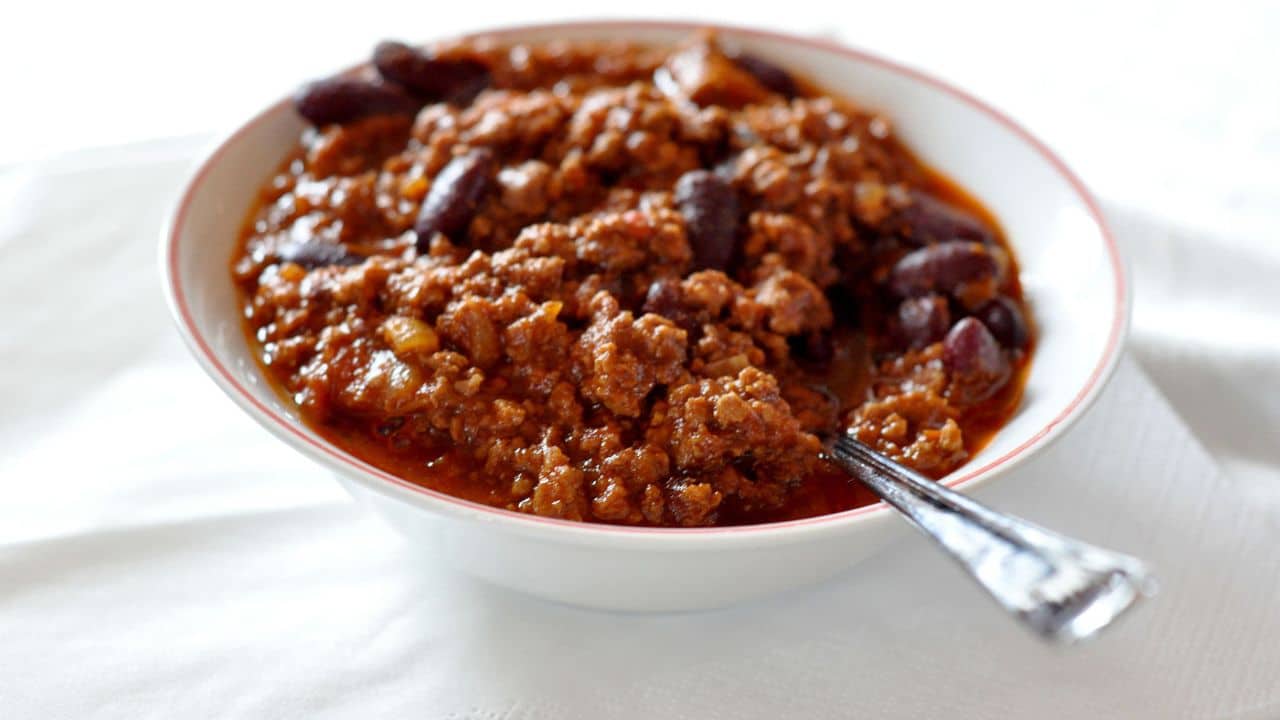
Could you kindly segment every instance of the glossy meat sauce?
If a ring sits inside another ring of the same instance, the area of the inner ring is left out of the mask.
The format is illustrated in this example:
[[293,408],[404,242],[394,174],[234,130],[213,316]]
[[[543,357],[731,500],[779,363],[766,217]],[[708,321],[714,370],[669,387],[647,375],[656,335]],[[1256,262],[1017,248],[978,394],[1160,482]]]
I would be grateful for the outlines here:
[[243,294],[247,330],[268,374],[314,429],[357,457],[423,486],[496,507],[573,520],[661,526],[729,525],[810,517],[870,504],[875,498],[820,458],[821,438],[846,427],[879,450],[937,478],[958,467],[990,440],[1017,407],[1034,343],[1014,261],[993,217],[964,191],[922,165],[892,137],[891,124],[760,58],[735,54],[700,35],[673,49],[587,42],[511,47],[475,40],[418,49],[386,42],[375,51],[376,73],[316,82],[299,91],[297,110],[314,125],[252,211],[231,271]]

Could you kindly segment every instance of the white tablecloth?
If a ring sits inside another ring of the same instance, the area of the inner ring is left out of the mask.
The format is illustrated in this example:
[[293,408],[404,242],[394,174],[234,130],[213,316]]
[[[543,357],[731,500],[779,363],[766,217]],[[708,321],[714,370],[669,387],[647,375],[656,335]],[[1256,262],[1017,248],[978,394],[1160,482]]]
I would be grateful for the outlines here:
[[[993,504],[1151,560],[1163,582],[1163,594],[1097,643],[1063,652],[1041,647],[1002,617],[958,572],[920,540],[906,540],[829,585],[726,611],[670,616],[613,615],[555,606],[475,583],[419,557],[348,499],[324,473],[266,435],[222,396],[187,357],[163,309],[153,254],[158,228],[204,137],[77,153],[0,172],[0,517],[0,718],[161,717],[689,718],[801,717],[1272,718],[1280,716],[1280,561],[1280,333],[1280,215],[1274,187],[1251,163],[1280,156],[1280,105],[1237,88],[1219,107],[1257,111],[1226,123],[1219,155],[1244,157],[1241,175],[1209,177],[1199,205],[1158,199],[1184,197],[1189,170],[1169,169],[1167,186],[1141,188],[1109,174],[1085,173],[1114,200],[1106,207],[1138,279],[1133,349],[1094,413],[1026,471],[981,491]],[[1102,106],[1129,107],[1109,94]]]

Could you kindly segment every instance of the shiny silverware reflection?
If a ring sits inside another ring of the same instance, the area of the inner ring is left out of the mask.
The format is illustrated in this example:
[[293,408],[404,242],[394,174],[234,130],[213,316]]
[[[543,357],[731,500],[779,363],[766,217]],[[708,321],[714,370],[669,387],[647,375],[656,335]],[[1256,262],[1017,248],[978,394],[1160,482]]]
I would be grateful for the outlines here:
[[1066,645],[1095,635],[1143,598],[1155,593],[1156,583],[1140,559],[1098,548],[990,509],[887,458],[845,433],[828,443],[830,457],[954,557],[997,602],[1044,639]]

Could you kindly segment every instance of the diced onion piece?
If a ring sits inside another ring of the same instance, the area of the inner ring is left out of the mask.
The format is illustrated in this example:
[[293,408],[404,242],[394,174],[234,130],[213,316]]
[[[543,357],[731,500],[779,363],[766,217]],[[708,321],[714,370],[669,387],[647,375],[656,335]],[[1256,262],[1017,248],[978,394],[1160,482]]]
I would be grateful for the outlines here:
[[422,320],[403,316],[391,316],[383,322],[380,329],[383,337],[397,356],[420,355],[425,356],[437,351],[440,345],[438,336],[433,328]]

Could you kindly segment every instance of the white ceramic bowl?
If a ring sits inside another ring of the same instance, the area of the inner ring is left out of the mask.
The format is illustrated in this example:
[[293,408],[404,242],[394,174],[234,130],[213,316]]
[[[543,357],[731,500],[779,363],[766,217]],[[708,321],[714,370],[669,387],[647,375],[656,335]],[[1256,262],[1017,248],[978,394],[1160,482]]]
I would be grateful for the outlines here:
[[[297,413],[268,387],[241,332],[241,318],[228,267],[242,221],[260,187],[295,144],[304,125],[282,100],[228,136],[197,169],[175,210],[162,244],[162,269],[172,310],[186,342],[208,373],[242,408],[283,441],[334,471],[347,490],[382,514],[412,541],[481,578],[547,598],[585,606],[632,610],[664,610],[714,607],[826,579],[855,564],[893,537],[903,525],[883,504],[801,521],[720,529],[637,529],[551,520],[480,506],[409,484],[330,445],[300,422]],[[1117,360],[1128,317],[1128,288],[1115,245],[1093,200],[1080,182],[1050,150],[999,112],[938,80],[871,55],[820,40],[723,27],[721,38],[815,79],[826,88],[889,114],[901,138],[923,158],[979,197],[1001,220],[1021,263],[1024,285],[1041,334],[1021,409],[984,450],[945,480],[949,485],[967,488],[1007,472],[1041,449],[1084,412],[1102,388]],[[510,28],[489,33],[509,41],[622,38],[657,43],[677,42],[697,26],[679,23],[589,22]]]

